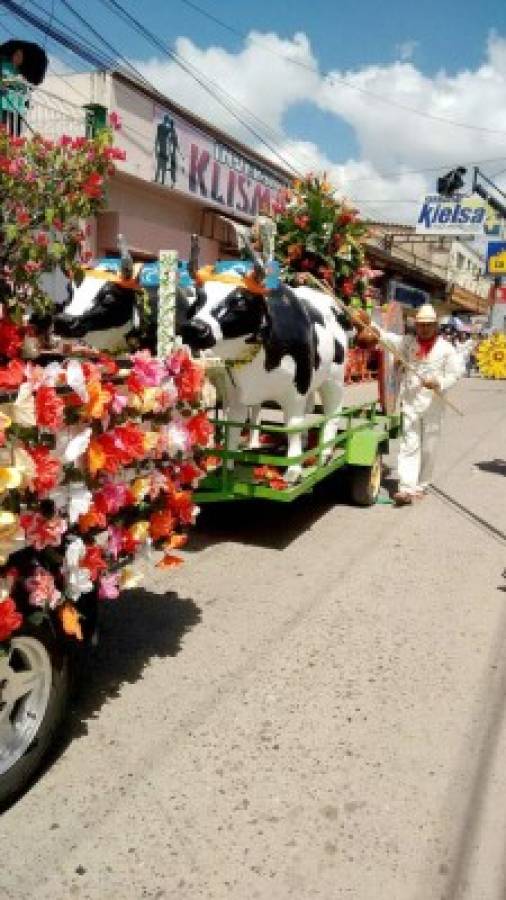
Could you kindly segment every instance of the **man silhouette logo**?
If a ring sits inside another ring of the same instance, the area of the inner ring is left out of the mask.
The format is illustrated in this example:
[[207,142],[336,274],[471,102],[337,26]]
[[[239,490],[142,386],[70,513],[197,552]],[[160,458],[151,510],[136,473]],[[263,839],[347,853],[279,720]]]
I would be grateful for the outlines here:
[[155,143],[155,156],[156,162],[155,181],[165,186],[167,171],[170,169],[171,187],[175,187],[177,176],[177,156],[179,148],[179,143],[174,121],[167,113],[157,127]]

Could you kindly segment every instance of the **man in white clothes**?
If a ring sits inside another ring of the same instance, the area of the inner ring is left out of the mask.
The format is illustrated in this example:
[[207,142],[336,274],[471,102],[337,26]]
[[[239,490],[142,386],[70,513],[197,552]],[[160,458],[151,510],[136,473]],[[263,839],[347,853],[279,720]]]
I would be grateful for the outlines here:
[[[401,403],[403,422],[398,461],[399,485],[394,498],[397,505],[407,505],[412,503],[414,498],[424,496],[432,476],[437,448],[440,437],[444,406],[442,395],[457,382],[462,373],[462,365],[455,348],[438,333],[438,324],[436,312],[430,304],[425,304],[418,310],[415,320],[415,335],[399,335],[376,329],[379,334],[395,347],[417,372],[405,368],[401,385]],[[368,327],[361,312],[352,316],[358,331]]]

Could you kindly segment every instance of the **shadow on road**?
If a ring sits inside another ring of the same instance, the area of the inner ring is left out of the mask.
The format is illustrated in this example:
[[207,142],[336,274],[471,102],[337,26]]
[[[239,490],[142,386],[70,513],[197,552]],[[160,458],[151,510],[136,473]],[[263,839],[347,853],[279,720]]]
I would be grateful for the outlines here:
[[191,552],[201,550],[211,545],[224,542],[238,544],[246,544],[282,551],[303,533],[309,529],[335,505],[347,502],[346,480],[344,472],[338,472],[323,481],[311,492],[290,503],[255,500],[203,504],[195,528],[191,529],[190,540],[186,549]]
[[479,462],[474,466],[482,471],[501,475],[506,476],[506,460],[500,459],[493,459],[495,460]]
[[174,593],[156,594],[140,589],[124,591],[118,603],[103,604],[100,610],[100,638],[98,646],[86,657],[77,687],[77,693],[64,730],[64,736],[57,752],[61,753],[71,741],[87,734],[87,721],[97,717],[103,704],[118,696],[124,683],[134,683],[140,678],[145,667],[153,657],[161,658],[174,657],[180,652],[184,635],[201,621],[201,611],[192,599],[181,599]]

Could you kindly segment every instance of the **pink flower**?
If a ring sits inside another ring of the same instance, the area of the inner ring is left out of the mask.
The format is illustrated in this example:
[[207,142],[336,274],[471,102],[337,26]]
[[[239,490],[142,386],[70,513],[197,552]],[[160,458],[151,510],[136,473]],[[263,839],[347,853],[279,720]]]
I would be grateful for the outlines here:
[[164,365],[158,360],[152,357],[148,351],[140,351],[132,356],[134,363],[132,373],[142,387],[155,387],[159,386],[164,376]]
[[120,130],[122,125],[121,118],[117,112],[114,111],[109,114],[109,122],[112,128],[117,131]]
[[101,600],[113,600],[118,598],[120,593],[119,586],[119,576],[115,573],[111,573],[102,576],[99,580],[98,597]]
[[110,408],[112,413],[118,415],[122,413],[128,403],[128,399],[126,396],[115,391],[113,397],[112,402]]
[[94,500],[95,507],[101,512],[107,515],[115,515],[125,506],[131,501],[130,492],[125,484],[110,482],[102,487],[95,495]]
[[114,560],[117,560],[123,547],[123,533],[121,529],[115,526],[109,526],[108,531],[108,543],[107,548],[109,553]]
[[151,500],[155,500],[159,495],[167,490],[168,484],[166,476],[161,472],[157,470],[151,473],[150,478],[149,495]]
[[26,580],[26,585],[29,595],[29,603],[34,606],[45,608],[47,604],[50,609],[54,609],[58,604],[62,597],[61,592],[57,589],[52,575],[45,569],[41,567],[37,567],[35,573]]

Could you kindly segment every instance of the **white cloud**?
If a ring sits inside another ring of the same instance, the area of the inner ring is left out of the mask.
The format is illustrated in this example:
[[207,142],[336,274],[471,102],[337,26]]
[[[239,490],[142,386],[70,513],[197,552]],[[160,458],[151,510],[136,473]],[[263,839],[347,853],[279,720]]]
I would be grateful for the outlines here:
[[[432,190],[437,176],[456,163],[498,159],[487,171],[501,169],[500,157],[506,166],[506,39],[491,32],[482,63],[474,70],[464,69],[452,75],[442,71],[429,78],[408,59],[415,47],[412,41],[398,47],[400,59],[390,64],[369,66],[349,72],[336,70],[322,76],[307,36],[301,32],[286,40],[275,34],[251,32],[240,51],[231,52],[217,46],[201,48],[188,38],[179,38],[176,45],[178,54],[238,101],[235,111],[243,118],[248,108],[252,127],[266,137],[298,170],[326,170],[339,187],[358,200],[366,213],[391,220],[412,221],[416,208],[414,202],[427,190]],[[156,59],[135,65],[164,92],[199,115],[269,156],[267,149],[174,62]],[[285,113],[301,102],[310,103],[330,116],[343,120],[353,129],[359,150],[358,156],[340,164],[327,156],[308,135],[307,141],[293,140],[284,128]],[[472,124],[476,129],[455,128],[440,119]],[[410,171],[440,166],[440,172],[412,175]],[[407,111],[416,109],[436,119],[426,118]],[[380,173],[399,173],[394,177],[385,177]]]

